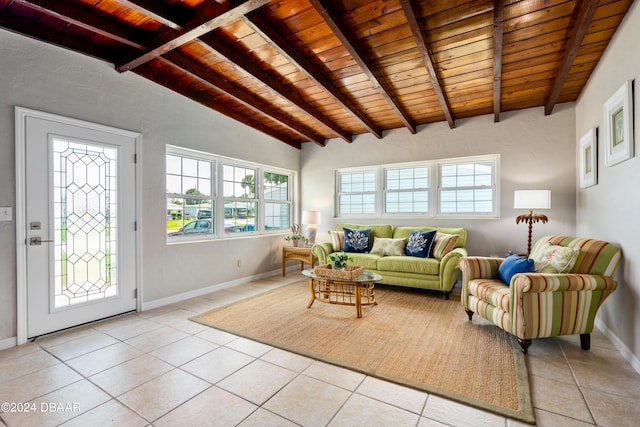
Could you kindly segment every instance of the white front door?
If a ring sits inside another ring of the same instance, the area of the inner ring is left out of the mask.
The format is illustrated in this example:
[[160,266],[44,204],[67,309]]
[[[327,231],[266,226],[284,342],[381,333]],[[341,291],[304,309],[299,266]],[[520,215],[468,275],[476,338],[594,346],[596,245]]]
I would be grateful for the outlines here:
[[25,219],[27,334],[29,338],[136,309],[136,172],[135,160],[136,138],[126,132],[112,132],[111,128],[74,121],[57,121],[55,116],[34,117],[26,115],[25,120]]

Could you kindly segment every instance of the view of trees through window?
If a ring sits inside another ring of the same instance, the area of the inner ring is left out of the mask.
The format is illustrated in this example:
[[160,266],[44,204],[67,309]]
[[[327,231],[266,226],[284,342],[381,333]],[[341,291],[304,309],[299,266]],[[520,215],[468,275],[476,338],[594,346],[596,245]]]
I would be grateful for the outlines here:
[[[176,150],[167,153],[166,160],[167,212],[167,236],[171,239],[176,239],[186,235],[197,237],[232,235],[236,233],[252,233],[266,231],[288,230],[291,225],[292,199],[290,186],[291,174],[268,171],[265,167],[240,163],[230,165],[222,158],[218,159],[207,156],[200,158],[193,154],[183,154]],[[261,182],[255,178],[260,176],[264,177]],[[215,215],[219,211],[223,215]]]

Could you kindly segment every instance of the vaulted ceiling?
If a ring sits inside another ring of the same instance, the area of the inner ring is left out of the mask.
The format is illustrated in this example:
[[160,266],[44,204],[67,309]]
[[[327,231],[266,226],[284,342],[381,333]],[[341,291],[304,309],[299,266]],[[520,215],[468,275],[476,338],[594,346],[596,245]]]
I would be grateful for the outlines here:
[[96,0],[0,0],[0,27],[112,63],[117,72],[133,72],[294,147],[310,142],[323,146],[331,137],[351,142],[355,135],[370,133],[381,139],[385,130],[404,128],[414,134],[418,125],[444,121],[453,129],[457,119],[489,114],[498,122],[501,112],[544,106],[544,114],[552,114],[556,104],[576,100],[633,0],[570,1],[560,0]]

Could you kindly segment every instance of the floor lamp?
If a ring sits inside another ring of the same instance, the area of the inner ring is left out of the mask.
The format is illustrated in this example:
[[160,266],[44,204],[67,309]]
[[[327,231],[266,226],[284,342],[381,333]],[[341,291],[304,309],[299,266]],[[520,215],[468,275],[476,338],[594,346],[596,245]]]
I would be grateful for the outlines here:
[[528,235],[527,256],[529,256],[531,252],[532,238],[532,224],[539,222],[545,223],[549,221],[546,215],[533,213],[533,209],[550,209],[551,205],[551,194],[550,190],[516,190],[514,193],[514,209],[530,209],[528,214],[519,215],[516,219],[516,223],[524,222],[528,224]]

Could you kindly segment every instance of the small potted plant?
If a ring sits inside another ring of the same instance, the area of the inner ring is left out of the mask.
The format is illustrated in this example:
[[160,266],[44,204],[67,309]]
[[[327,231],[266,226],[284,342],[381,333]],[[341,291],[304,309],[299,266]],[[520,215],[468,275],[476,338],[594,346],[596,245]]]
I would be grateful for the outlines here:
[[347,266],[347,262],[349,261],[353,262],[353,258],[346,254],[344,251],[340,253],[335,253],[328,256],[332,263],[332,268],[336,270],[344,270]]
[[291,241],[293,246],[299,246],[301,241],[303,244],[306,239],[305,237],[301,232],[301,228],[299,224],[294,224],[291,228],[291,234],[288,235],[283,238],[287,241]]

